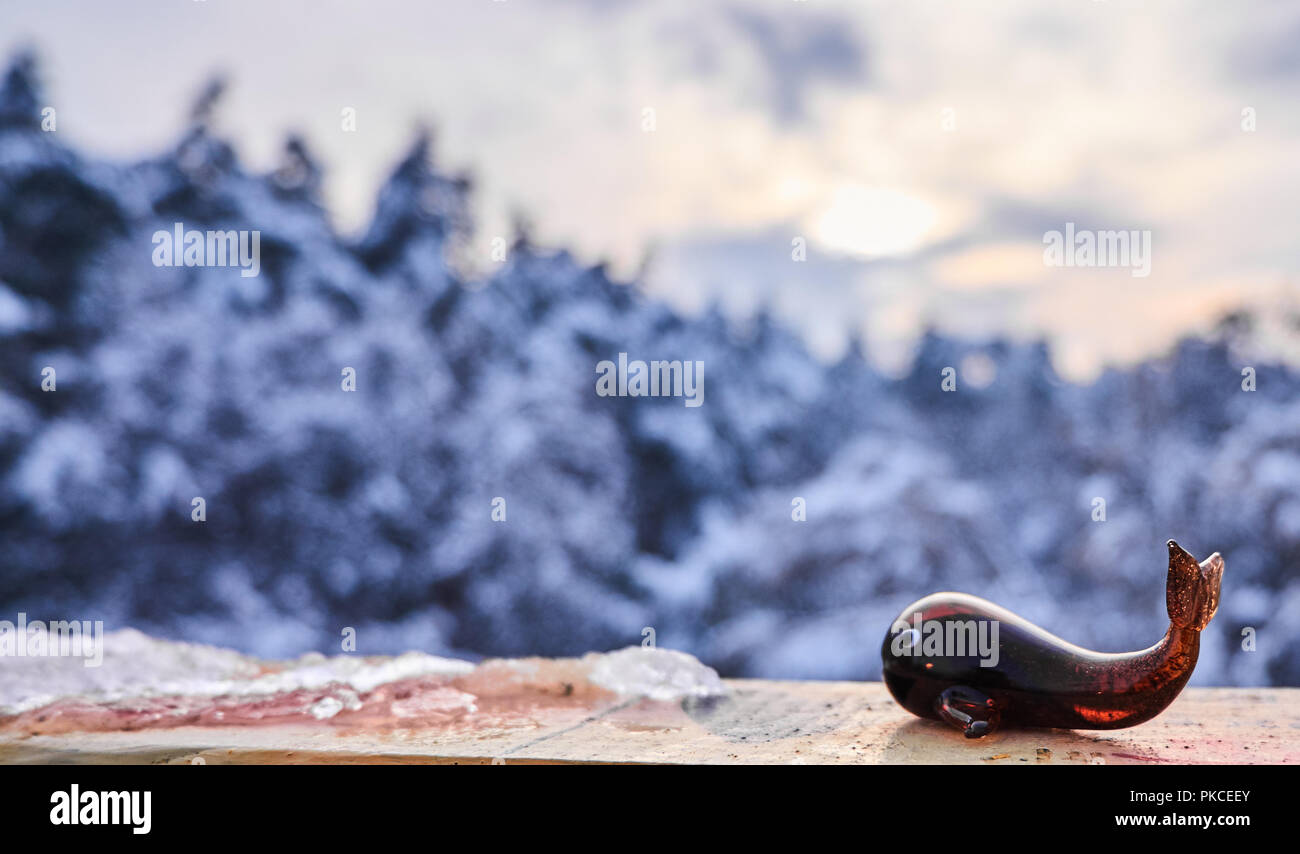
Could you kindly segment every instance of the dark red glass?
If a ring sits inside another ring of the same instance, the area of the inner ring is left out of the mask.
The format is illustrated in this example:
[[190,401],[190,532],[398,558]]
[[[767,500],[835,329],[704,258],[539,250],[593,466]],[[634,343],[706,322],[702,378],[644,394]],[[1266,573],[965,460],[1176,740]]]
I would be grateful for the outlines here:
[[1200,563],[1170,539],[1166,597],[1170,626],[1162,640],[1147,649],[1128,653],[1098,653],[1070,644],[1011,612],[979,597],[957,593],[935,593],[906,607],[892,626],[882,646],[884,680],[894,698],[913,715],[949,722],[973,739],[1003,726],[1085,729],[1115,729],[1141,724],[1166,709],[1190,678],[1198,657],[1200,633],[1217,611],[1224,561],[1217,552]]

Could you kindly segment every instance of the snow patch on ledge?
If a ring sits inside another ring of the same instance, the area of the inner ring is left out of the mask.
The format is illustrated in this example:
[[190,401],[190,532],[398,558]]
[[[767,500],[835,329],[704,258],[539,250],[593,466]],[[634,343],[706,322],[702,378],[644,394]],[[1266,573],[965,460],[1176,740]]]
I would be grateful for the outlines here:
[[656,700],[666,701],[692,697],[696,698],[721,695],[726,691],[717,672],[686,653],[651,647],[632,646],[606,654],[590,653],[582,660],[591,664],[589,676],[590,681],[615,693],[626,696],[641,696]]
[[685,652],[635,646],[608,653],[590,653],[580,659],[495,659],[478,664],[413,652],[393,657],[309,653],[291,661],[265,661],[217,647],[158,639],[130,629],[104,634],[102,665],[88,668],[80,656],[0,658],[0,719],[20,717],[46,721],[51,710],[72,729],[179,725],[222,721],[258,724],[298,719],[341,722],[349,718],[443,721],[480,711],[478,701],[553,700],[580,702],[599,696],[644,697],[661,702],[726,693],[718,673]]
[[473,663],[412,652],[389,658],[341,655],[330,657],[310,652],[295,660],[280,662],[262,661],[229,649],[153,638],[132,628],[104,634],[101,666],[87,667],[85,658],[74,656],[0,657],[0,715],[12,715],[70,697],[92,704],[111,703],[132,698],[167,696],[193,697],[270,696],[299,690],[338,686],[364,692],[400,679],[424,676],[459,676],[474,670]]

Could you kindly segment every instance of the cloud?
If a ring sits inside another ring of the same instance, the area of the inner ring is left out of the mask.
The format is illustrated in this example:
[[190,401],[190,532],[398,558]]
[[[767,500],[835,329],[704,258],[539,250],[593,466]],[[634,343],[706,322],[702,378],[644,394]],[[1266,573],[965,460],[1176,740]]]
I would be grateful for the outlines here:
[[755,11],[751,8],[738,6],[728,9],[727,17],[760,54],[766,67],[773,113],[783,122],[797,122],[806,118],[805,98],[812,85],[823,82],[862,86],[867,83],[867,58],[865,48],[855,36],[854,22],[841,16],[809,11],[794,15]]
[[[843,340],[846,331],[885,324],[899,337],[934,321],[962,330],[1070,336],[1074,363],[1091,365],[1161,349],[1241,291],[1265,293],[1233,281],[1294,282],[1300,262],[1291,215],[1300,185],[1300,117],[1293,103],[1298,13],[1281,3],[1254,4],[1248,11],[1210,2],[1078,3],[1046,5],[1028,0],[976,4],[766,0],[726,5],[673,1],[422,4],[392,0],[352,3],[235,0],[169,6],[165,13],[140,0],[48,8],[24,4],[9,9],[9,31],[34,41],[47,57],[61,128],[80,146],[129,155],[170,144],[184,119],[154,106],[184,102],[216,68],[228,70],[232,87],[219,122],[252,164],[270,169],[287,130],[300,130],[325,163],[327,199],[344,229],[364,225],[376,185],[408,143],[416,120],[436,121],[440,162],[474,169],[483,239],[508,232],[516,208],[536,223],[536,237],[631,275],[650,246],[673,258],[672,275],[656,276],[655,291],[684,305],[716,298],[742,306],[761,294],[821,341]],[[1034,244],[1069,220],[1094,227],[1153,230],[1153,276],[1140,287],[1102,288],[1088,278],[1049,275],[1054,307],[1007,247]],[[810,239],[805,278],[827,264],[816,301],[778,295],[765,258],[787,258],[795,233]],[[1187,293],[1178,324],[1143,330],[1112,322],[1117,312],[1146,316]],[[339,132],[342,107],[357,109],[358,132]],[[1245,108],[1258,117],[1255,133],[1242,129]],[[654,110],[654,131],[643,129],[644,110]],[[309,24],[312,38],[291,37]]]

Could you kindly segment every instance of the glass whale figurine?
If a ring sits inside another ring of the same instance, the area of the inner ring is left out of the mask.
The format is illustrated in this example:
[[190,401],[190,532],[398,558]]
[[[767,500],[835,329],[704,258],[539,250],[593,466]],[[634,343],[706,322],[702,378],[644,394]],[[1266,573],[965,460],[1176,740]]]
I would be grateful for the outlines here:
[[1162,640],[1147,649],[1126,653],[1098,653],[1070,644],[996,604],[971,595],[947,592],[932,594],[908,606],[894,622],[882,645],[883,679],[896,701],[916,716],[948,722],[972,739],[987,735],[1002,726],[1083,729],[1117,729],[1141,724],[1163,711],[1178,695],[1191,676],[1198,657],[1200,634],[1217,611],[1224,560],[1217,552],[1201,563],[1170,539],[1166,599],[1170,625]]

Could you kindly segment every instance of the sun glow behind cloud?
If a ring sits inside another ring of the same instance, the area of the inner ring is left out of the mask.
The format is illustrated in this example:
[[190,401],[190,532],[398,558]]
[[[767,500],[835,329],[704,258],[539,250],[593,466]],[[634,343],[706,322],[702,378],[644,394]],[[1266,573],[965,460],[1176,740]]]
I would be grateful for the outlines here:
[[852,184],[837,187],[826,208],[817,215],[812,225],[812,231],[818,243],[829,250],[869,258],[904,255],[919,250],[932,235],[939,218],[934,206],[921,199],[898,190]]

